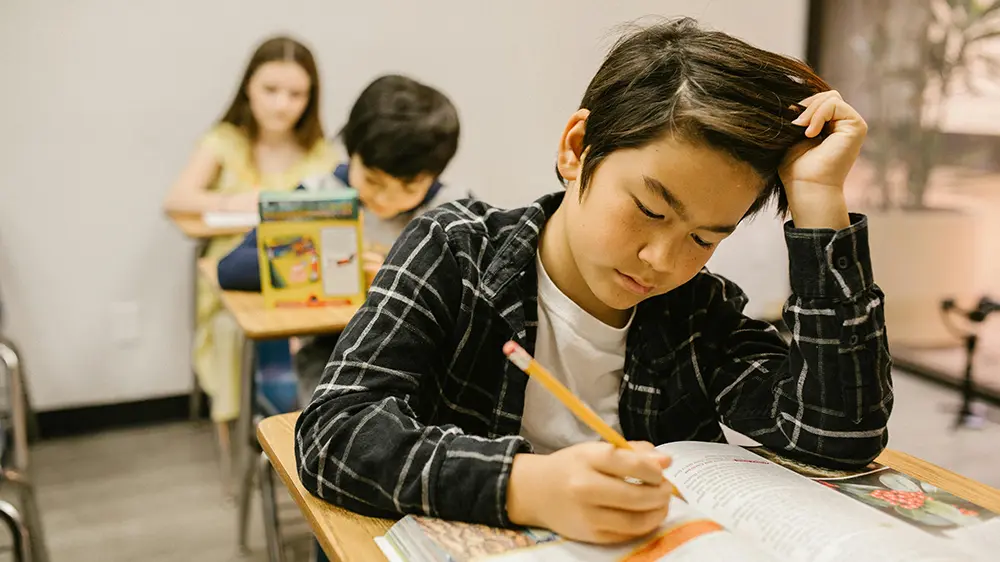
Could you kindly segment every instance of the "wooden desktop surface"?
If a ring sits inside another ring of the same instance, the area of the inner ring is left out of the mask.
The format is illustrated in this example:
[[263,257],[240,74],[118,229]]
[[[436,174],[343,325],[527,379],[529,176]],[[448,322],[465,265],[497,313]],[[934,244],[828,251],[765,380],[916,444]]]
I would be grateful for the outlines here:
[[263,296],[259,293],[240,291],[224,291],[219,288],[217,273],[217,261],[210,258],[203,258],[198,261],[199,274],[217,290],[225,307],[233,316],[247,338],[256,340],[337,333],[342,332],[359,307],[351,305],[308,308],[265,308]]

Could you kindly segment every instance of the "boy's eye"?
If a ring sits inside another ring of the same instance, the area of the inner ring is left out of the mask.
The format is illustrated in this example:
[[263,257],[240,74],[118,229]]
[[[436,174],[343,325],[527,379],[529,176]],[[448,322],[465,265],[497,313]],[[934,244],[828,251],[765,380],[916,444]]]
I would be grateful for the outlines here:
[[664,215],[657,214],[653,212],[643,205],[637,198],[633,196],[633,200],[638,209],[645,215],[650,218],[655,219],[663,219]]
[[697,234],[691,234],[692,239],[702,248],[709,249],[713,247],[714,243],[706,241],[698,236]]
[[272,94],[277,92],[277,88],[274,86],[270,85],[266,85],[264,88],[266,93]]

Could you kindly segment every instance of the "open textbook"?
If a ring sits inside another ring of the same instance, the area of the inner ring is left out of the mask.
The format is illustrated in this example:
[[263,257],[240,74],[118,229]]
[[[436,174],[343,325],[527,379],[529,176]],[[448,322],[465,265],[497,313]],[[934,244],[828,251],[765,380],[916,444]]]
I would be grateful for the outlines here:
[[674,499],[668,516],[656,533],[616,546],[596,546],[569,541],[547,531],[499,529],[414,516],[405,517],[376,541],[391,562],[469,562],[483,560],[510,562],[562,561],[607,562],[683,562],[713,560],[820,562],[849,560],[910,561],[971,561],[1000,560],[1000,515],[878,463],[856,472],[829,471],[789,461],[758,447],[748,449],[720,443],[679,442],[662,445],[657,449],[674,457],[671,466],[664,471],[686,500]]

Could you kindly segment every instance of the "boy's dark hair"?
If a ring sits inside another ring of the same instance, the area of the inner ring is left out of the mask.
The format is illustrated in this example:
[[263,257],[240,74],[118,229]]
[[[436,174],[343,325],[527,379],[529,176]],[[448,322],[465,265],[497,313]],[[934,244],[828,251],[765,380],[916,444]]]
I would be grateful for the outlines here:
[[348,121],[340,133],[349,155],[357,154],[365,166],[377,169],[402,180],[410,180],[422,173],[428,173],[436,177],[442,173],[457,150],[460,126],[456,108],[446,96],[437,90],[406,77],[397,75],[387,75],[374,80],[361,94],[351,110]]
[[646,27],[624,37],[615,44],[587,88],[580,106],[589,110],[583,144],[588,151],[580,175],[581,197],[599,163],[616,150],[642,147],[669,134],[688,141],[703,142],[750,165],[765,181],[765,188],[746,214],[751,217],[776,197],[780,214],[787,212],[787,199],[777,170],[788,148],[804,139],[803,128],[790,123],[804,109],[797,102],[831,88],[803,62],[754,47],[725,33],[703,29],[691,18],[681,18]]

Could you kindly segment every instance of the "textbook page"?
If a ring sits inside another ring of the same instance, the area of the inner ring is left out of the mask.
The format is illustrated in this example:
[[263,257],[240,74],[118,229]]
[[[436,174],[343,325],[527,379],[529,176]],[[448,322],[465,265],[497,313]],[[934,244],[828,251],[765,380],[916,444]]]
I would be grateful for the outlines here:
[[374,541],[388,561],[389,562],[408,562],[401,555],[384,536],[379,537],[375,537]]
[[618,545],[601,546],[562,540],[541,544],[490,559],[490,561],[517,562],[700,562],[707,560],[754,562],[776,562],[774,558],[754,544],[734,535],[681,500],[673,497],[669,515],[659,530],[646,537]]
[[921,531],[905,522],[871,509],[742,448],[718,443],[678,442],[662,445],[657,449],[670,455],[674,460],[664,473],[691,504],[704,514],[745,539],[751,540],[780,560],[831,562],[858,556],[862,559],[877,559],[882,562],[975,560],[966,550],[968,546],[962,541],[946,541]]
[[973,502],[957,496],[945,490],[877,462],[873,462],[863,469],[852,471],[833,470],[815,466],[780,456],[762,447],[752,447],[752,452],[841,494],[866,507],[902,521],[924,533],[943,539],[955,540],[958,547],[973,550],[983,556],[1000,551],[1000,515]]
[[751,542],[743,540],[675,497],[668,516],[658,530],[643,537],[622,544],[603,546],[570,541],[548,531],[535,529],[502,529],[410,515],[393,526],[387,535],[376,540],[377,544],[391,562],[474,562],[482,560],[510,562],[650,562],[657,560],[668,562],[691,562],[709,560],[738,560],[746,562],[774,562],[773,558]]
[[886,562],[995,560],[1000,536],[1000,515],[874,462],[863,472],[834,471],[797,463],[757,448],[759,455],[740,447],[716,443],[681,442],[662,445],[658,449],[674,458],[665,475],[676,485],[686,500],[673,499],[669,515],[656,532],[622,545],[600,546],[571,542],[548,531],[503,529],[409,515],[395,525],[378,546],[406,562],[501,560],[508,562],[564,561],[603,562],[684,562],[698,560],[747,560],[753,562],[776,560],[829,562],[854,559]]

